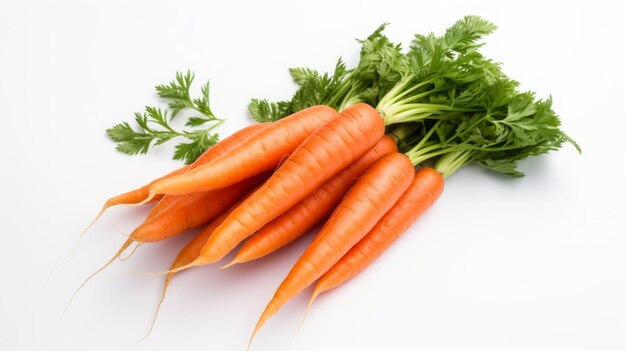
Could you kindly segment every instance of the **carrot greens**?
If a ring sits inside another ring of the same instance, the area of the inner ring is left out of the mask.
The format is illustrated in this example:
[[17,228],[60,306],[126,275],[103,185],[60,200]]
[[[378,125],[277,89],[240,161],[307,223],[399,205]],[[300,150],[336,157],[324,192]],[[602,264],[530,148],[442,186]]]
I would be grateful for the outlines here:
[[[515,177],[524,175],[517,168],[517,161],[557,149],[565,142],[570,142],[579,150],[578,145],[559,129],[560,120],[551,107],[552,99],[538,100],[533,92],[520,92],[516,81],[508,77],[502,70],[500,64],[485,57],[479,51],[483,44],[481,39],[495,30],[496,26],[476,16],[468,16],[452,25],[442,36],[417,34],[406,51],[383,35],[384,24],[365,40],[361,40],[360,62],[352,69],[336,69],[333,75],[335,84],[320,85],[321,78],[329,76],[310,69],[298,69],[298,72],[308,72],[309,79],[295,79],[299,87],[292,100],[273,103],[263,100],[252,100],[249,111],[256,120],[270,112],[273,119],[281,118],[281,113],[290,113],[289,109],[281,110],[281,106],[301,105],[301,95],[308,96],[311,104],[326,103],[340,110],[356,103],[364,102],[376,108],[387,126],[398,125],[391,134],[415,165],[428,161],[438,162],[436,168],[446,177],[463,166],[473,162],[500,173]],[[256,108],[261,105],[265,106],[263,110]]]
[[[168,102],[169,114],[167,109],[147,106],[144,113],[137,112],[134,119],[139,128],[138,132],[127,122],[119,123],[106,131],[108,136],[117,143],[116,149],[121,152],[130,155],[147,153],[151,146],[160,145],[172,139],[181,137],[189,141],[177,144],[173,158],[177,160],[182,160],[187,164],[191,163],[210,147],[216,144],[219,140],[219,134],[212,131],[226,120],[216,117],[209,106],[209,82],[201,86],[201,98],[190,98],[190,88],[195,76],[189,71],[185,74],[178,72],[174,80],[167,84],[157,85],[155,89],[158,95]],[[208,124],[209,128],[178,131],[169,124],[183,110],[192,110],[195,114],[187,119],[185,126],[194,128]]]

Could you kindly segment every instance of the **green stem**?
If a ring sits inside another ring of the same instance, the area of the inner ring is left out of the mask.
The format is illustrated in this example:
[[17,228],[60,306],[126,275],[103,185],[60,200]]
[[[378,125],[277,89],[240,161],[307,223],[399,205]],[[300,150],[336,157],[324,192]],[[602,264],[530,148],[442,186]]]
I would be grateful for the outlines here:
[[[350,84],[350,79],[344,79],[340,86],[337,93],[334,95],[332,97],[328,102],[329,107],[330,106],[334,106],[335,103],[339,100],[343,100],[347,96],[351,94],[349,93],[353,90],[353,86]],[[349,91],[348,95],[345,91]]]
[[[408,89],[401,90],[411,83],[414,78],[413,75],[409,75],[397,84],[380,100],[378,105],[381,109],[385,109],[391,106],[398,104],[398,100],[409,94],[414,91],[428,84],[432,83],[432,80],[425,81],[415,85]],[[415,97],[419,98],[421,94],[416,95],[407,99],[410,100]],[[426,96],[434,91],[428,91],[425,96]]]
[[413,149],[416,150],[420,150],[423,148],[427,141],[432,135],[439,126],[441,122],[441,120],[439,120],[433,125],[427,133]]
[[441,173],[444,178],[447,178],[459,169],[469,163],[475,151],[469,150],[458,150],[460,151],[451,152],[444,155],[438,160],[434,167],[437,171]]

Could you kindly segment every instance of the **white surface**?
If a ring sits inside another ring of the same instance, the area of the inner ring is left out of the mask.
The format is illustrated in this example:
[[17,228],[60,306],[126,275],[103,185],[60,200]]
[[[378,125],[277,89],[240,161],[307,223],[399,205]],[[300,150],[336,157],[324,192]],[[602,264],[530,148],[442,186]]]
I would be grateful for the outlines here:
[[293,301],[260,331],[252,350],[626,350],[626,227],[624,223],[626,129],[623,38],[625,6],[604,2],[477,2],[473,5],[446,1],[413,2],[373,1],[349,4],[337,1],[256,3],[117,1],[7,1],[0,3],[0,97],[3,117],[0,143],[1,243],[0,350],[243,350],[258,316],[310,236],[266,259],[224,271],[209,267],[186,272],[174,280],[152,337],[137,344],[149,324],[163,278],[122,274],[131,270],[154,271],[166,268],[190,234],[161,244],[143,246],[131,260],[115,264],[82,290],[66,314],[62,314],[65,302],[84,277],[105,261],[124,240],[109,223],[129,233],[146,211],[130,207],[111,210],[90,232],[74,259],[68,263],[76,237],[108,196],[132,188],[179,165],[170,160],[171,149],[161,148],[141,158],[116,153],[103,131],[118,121],[127,120],[145,105],[158,103],[151,86],[168,81],[177,69],[195,69],[200,81],[211,77],[213,111],[230,119],[221,131],[226,135],[250,122],[244,109],[250,97],[287,98],[293,89],[286,68],[293,66],[331,68],[339,55],[354,63],[358,48],[353,38],[367,36],[380,22],[392,22],[387,33],[395,40],[409,41],[413,32],[440,31],[465,14],[479,14],[500,26],[484,50],[504,64],[506,71],[542,96],[552,95],[566,129],[585,149],[580,157],[569,145],[560,152],[522,163],[529,176],[519,180],[506,179],[471,166],[450,178],[441,200],[365,273],[318,299],[303,328],[296,334],[310,291]]

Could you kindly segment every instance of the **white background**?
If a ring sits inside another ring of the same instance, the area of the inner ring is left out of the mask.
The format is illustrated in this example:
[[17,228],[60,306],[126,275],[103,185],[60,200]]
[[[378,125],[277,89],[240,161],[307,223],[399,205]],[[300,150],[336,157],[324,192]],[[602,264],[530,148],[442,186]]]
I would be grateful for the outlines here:
[[148,327],[163,278],[124,273],[135,270],[150,271],[165,269],[191,233],[162,243],[143,246],[131,260],[117,263],[92,281],[63,315],[64,304],[83,278],[107,260],[124,239],[111,224],[129,233],[147,211],[135,208],[113,208],[91,231],[70,262],[74,241],[108,196],[130,189],[180,165],[170,159],[172,148],[159,147],[146,156],[130,157],[117,153],[103,131],[149,104],[160,104],[151,87],[170,80],[177,69],[193,69],[201,81],[211,78],[213,110],[229,120],[220,131],[224,136],[251,122],[244,109],[250,97],[288,98],[294,89],[286,68],[299,65],[330,69],[340,55],[353,64],[359,50],[354,38],[366,36],[382,22],[391,22],[387,32],[393,40],[408,42],[414,33],[440,32],[466,14],[479,14],[500,26],[483,51],[503,63],[506,71],[543,97],[552,94],[566,131],[584,147],[580,156],[568,145],[558,152],[522,163],[527,178],[508,179],[471,166],[450,177],[442,198],[411,230],[360,276],[319,298],[302,328],[296,334],[310,290],[289,304],[259,332],[252,350],[626,350],[626,228],[624,221],[626,130],[624,68],[625,6],[606,2],[480,1],[470,5],[463,1],[281,2],[261,3],[116,1],[3,1],[0,5],[0,94],[2,122],[0,141],[0,220],[1,228],[0,350],[243,350],[260,312],[311,236],[269,257],[223,271],[211,266],[182,273],[174,281],[151,338],[137,343]]

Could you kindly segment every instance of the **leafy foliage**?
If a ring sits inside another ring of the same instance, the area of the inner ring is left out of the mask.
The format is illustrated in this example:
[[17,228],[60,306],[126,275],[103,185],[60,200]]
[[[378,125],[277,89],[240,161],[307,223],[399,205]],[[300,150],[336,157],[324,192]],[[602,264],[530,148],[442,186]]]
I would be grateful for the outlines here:
[[299,87],[290,101],[286,101],[270,102],[265,99],[252,99],[248,106],[248,110],[255,121],[260,122],[272,122],[289,115],[297,111],[316,105],[325,105],[334,106],[337,93],[341,88],[341,84],[347,73],[345,64],[341,58],[337,62],[333,74],[326,73],[321,74],[316,70],[305,68],[291,68],[289,71],[294,81]]
[[[168,101],[168,106],[170,110],[170,118],[168,118],[168,110],[146,105],[144,113],[136,112],[134,120],[140,129],[136,130],[127,122],[119,123],[106,131],[108,136],[117,143],[116,150],[129,155],[146,154],[151,146],[156,146],[178,137],[183,137],[189,142],[177,144],[173,159],[182,160],[187,164],[192,162],[210,147],[218,142],[220,136],[216,133],[212,133],[213,129],[224,121],[216,117],[210,108],[209,101],[209,83],[204,84],[201,88],[201,97],[192,99],[189,92],[195,76],[188,70],[186,74],[177,71],[175,79],[167,84],[155,86],[155,90],[160,97]],[[189,117],[185,125],[189,127],[197,127],[210,123],[209,127],[205,129],[182,131],[175,130],[169,122],[175,118],[181,111],[186,109],[195,111],[198,115]]]
[[474,162],[495,171],[514,177],[522,176],[517,167],[517,161],[557,149],[566,141],[578,147],[574,141],[560,130],[560,120],[551,107],[551,99],[538,100],[532,92],[518,92],[518,82],[504,75],[500,64],[483,56],[479,51],[483,44],[482,38],[496,30],[495,25],[477,16],[467,16],[454,24],[441,36],[416,34],[405,54],[400,45],[392,42],[383,34],[386,24],[381,25],[367,38],[359,41],[361,46],[359,63],[353,68],[347,70],[340,60],[334,74],[322,74],[310,68],[291,69],[290,73],[299,87],[292,99],[275,103],[256,99],[250,103],[249,110],[256,120],[276,120],[302,108],[317,104],[326,104],[339,110],[358,102],[364,102],[376,107],[387,125],[398,124],[392,133],[403,150],[410,149],[407,153],[415,164],[437,159],[437,167],[446,177],[468,163]]

